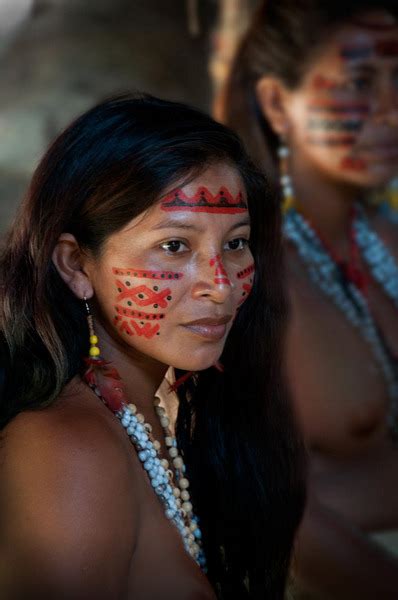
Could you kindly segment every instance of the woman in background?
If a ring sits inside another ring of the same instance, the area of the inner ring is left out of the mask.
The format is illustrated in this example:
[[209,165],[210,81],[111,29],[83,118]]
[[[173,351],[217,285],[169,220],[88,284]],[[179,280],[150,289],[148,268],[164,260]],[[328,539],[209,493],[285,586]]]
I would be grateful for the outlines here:
[[[126,96],[105,101],[80,117],[54,142],[40,164],[5,245],[1,260],[1,332],[6,344],[5,390],[1,401],[0,494],[0,598],[186,600],[236,597],[274,600],[283,598],[293,539],[303,508],[302,458],[280,372],[280,350],[285,311],[280,274],[279,206],[268,196],[262,175],[252,166],[235,134],[194,109],[146,96]],[[178,405],[168,393],[161,407],[154,397],[170,364],[178,370]]]
[[[398,229],[365,204],[366,194],[386,184],[398,173],[398,8],[395,1],[364,1],[266,0],[258,10],[236,56],[220,106],[220,118],[240,134],[252,156],[273,180],[285,209],[284,226],[286,262],[291,314],[287,337],[287,368],[295,408],[311,454],[308,508],[298,537],[296,575],[302,589],[318,598],[344,600],[396,598],[398,586],[398,367]],[[383,541],[384,549],[373,538]]]

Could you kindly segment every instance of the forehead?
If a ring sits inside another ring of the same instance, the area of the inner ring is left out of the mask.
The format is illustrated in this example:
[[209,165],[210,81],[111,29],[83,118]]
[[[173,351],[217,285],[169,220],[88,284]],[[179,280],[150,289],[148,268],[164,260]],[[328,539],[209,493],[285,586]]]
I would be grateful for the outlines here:
[[135,234],[149,232],[159,228],[166,229],[168,224],[182,225],[195,226],[204,229],[213,225],[223,228],[228,228],[239,222],[248,221],[247,196],[246,191],[242,178],[235,167],[225,164],[217,164],[209,167],[196,177],[179,181],[165,189],[158,201],[146,212],[129,223],[122,231],[130,231],[134,229]]
[[326,42],[320,49],[316,60],[314,56],[313,66],[318,67],[323,64],[329,67],[335,66],[337,68],[350,65],[390,63],[398,63],[398,22],[388,15],[383,13],[369,13],[355,19],[352,23],[339,28]]

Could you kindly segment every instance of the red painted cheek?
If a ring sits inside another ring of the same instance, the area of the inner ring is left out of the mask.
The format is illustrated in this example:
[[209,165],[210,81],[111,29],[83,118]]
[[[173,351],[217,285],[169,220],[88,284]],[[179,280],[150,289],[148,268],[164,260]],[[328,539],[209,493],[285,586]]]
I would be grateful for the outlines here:
[[254,263],[251,263],[246,267],[235,274],[241,286],[241,296],[238,305],[238,307],[242,305],[248,297],[252,289],[253,285],[253,281],[255,269]]
[[214,273],[214,283],[218,285],[222,284],[230,286],[231,284],[226,271],[223,265],[220,255],[217,255],[209,261],[210,266],[215,268]]
[[128,336],[137,336],[149,339],[161,333],[161,324],[166,315],[167,310],[172,300],[172,289],[165,282],[175,282],[183,277],[182,273],[166,271],[157,271],[113,268],[113,274],[117,276],[115,280],[115,286],[117,290],[114,307],[115,311],[114,324],[117,329]]
[[342,158],[340,165],[343,170],[355,172],[362,172],[366,171],[368,166],[367,162],[364,159],[347,156]]

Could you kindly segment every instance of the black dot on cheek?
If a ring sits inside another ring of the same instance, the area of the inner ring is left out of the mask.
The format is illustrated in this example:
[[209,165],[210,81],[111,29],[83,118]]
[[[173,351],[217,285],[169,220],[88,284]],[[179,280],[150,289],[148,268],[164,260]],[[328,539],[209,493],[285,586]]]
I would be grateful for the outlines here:
[[143,325],[144,325],[144,322],[141,321],[140,324]]
[[167,300],[170,301],[172,300],[172,296],[167,296]]
[[142,299],[144,298],[144,295],[142,294],[138,294],[138,297]]
[[122,289],[121,288],[117,288],[118,290],[118,292],[122,292]]
[[161,334],[158,332],[155,334],[158,336]]
[[154,308],[158,308],[158,304],[154,304],[154,306],[153,304]]
[[126,283],[125,281],[126,286],[130,286],[131,284],[131,282],[127,280]]
[[154,286],[153,289],[154,291],[158,291],[159,287],[158,289],[158,286]]
[[132,302],[130,301],[127,302],[129,306],[132,306]]
[[166,277],[165,276],[162,272],[161,277],[162,278]]

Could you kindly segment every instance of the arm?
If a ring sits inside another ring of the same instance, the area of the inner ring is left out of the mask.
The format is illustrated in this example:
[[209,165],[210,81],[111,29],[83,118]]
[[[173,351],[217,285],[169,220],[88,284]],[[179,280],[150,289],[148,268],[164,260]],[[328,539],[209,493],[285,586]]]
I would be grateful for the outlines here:
[[127,580],[129,566],[134,548],[136,527],[134,522],[135,506],[126,482],[131,481],[131,470],[118,441],[95,415],[54,416],[50,410],[21,414],[5,429],[0,450],[0,477],[1,481],[0,504],[0,583],[1,597],[5,600],[13,598],[80,599],[115,599],[120,597]]
[[386,600],[393,600],[397,597],[398,581],[398,561],[388,555],[361,532],[352,526],[336,513],[320,504],[314,494],[310,493],[308,504],[297,538],[293,566],[294,576],[304,590],[324,600],[372,600],[379,598]]

